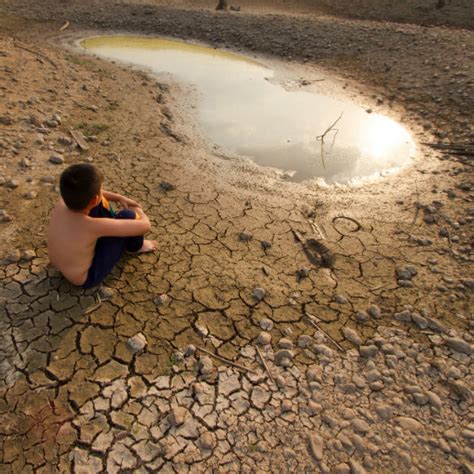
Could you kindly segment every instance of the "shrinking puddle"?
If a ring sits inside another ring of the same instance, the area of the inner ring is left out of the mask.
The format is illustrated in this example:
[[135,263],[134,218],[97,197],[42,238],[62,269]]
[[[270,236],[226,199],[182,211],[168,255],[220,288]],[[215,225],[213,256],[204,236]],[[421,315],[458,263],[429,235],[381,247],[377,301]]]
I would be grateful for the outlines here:
[[248,157],[260,165],[274,167],[287,171],[291,181],[299,181],[319,177],[330,183],[347,183],[357,179],[390,173],[410,164],[415,152],[415,146],[408,132],[395,121],[375,113],[370,114],[353,103],[326,96],[303,91],[289,91],[277,83],[271,81],[275,73],[259,63],[239,55],[187,43],[162,39],[111,36],[86,39],[80,43],[87,51],[103,58],[120,61],[147,68],[157,73],[170,73],[180,80],[196,85],[199,93],[198,114],[204,133],[216,144],[231,152]]

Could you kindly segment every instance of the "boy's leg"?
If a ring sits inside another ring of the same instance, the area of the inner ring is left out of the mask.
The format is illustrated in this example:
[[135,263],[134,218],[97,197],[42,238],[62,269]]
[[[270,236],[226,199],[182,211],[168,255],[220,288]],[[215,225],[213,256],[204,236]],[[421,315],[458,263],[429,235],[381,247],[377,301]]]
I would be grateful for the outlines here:
[[[111,272],[113,268],[119,261],[121,256],[126,249],[129,252],[138,252],[143,245],[144,236],[138,236],[134,237],[103,237],[98,239],[95,248],[93,261],[89,270],[87,279],[83,286],[85,288],[89,288],[97,285]],[[136,215],[134,211],[130,209],[124,209],[116,214],[115,218],[120,219],[135,219]]]
[[[134,253],[139,251],[142,248],[144,240],[144,235],[140,236],[128,237],[124,239],[126,239],[125,250],[128,252]],[[123,209],[116,214],[115,218],[120,219],[136,219],[136,213],[131,209]]]

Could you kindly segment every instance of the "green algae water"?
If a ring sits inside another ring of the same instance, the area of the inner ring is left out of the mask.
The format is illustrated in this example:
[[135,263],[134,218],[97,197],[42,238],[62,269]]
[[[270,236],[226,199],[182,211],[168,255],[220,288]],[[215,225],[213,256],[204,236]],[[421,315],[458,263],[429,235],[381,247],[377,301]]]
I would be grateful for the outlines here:
[[170,73],[179,80],[198,86],[198,117],[204,135],[225,150],[247,157],[260,165],[285,170],[290,180],[301,181],[321,177],[328,183],[349,183],[360,179],[391,173],[411,163],[415,153],[415,145],[407,130],[393,120],[375,113],[370,114],[356,104],[305,91],[289,91],[277,83],[269,81],[273,76],[273,71],[254,61],[239,55],[197,45],[171,40],[122,36],[105,36],[83,40],[81,44],[87,51],[105,59],[121,61],[159,73]]

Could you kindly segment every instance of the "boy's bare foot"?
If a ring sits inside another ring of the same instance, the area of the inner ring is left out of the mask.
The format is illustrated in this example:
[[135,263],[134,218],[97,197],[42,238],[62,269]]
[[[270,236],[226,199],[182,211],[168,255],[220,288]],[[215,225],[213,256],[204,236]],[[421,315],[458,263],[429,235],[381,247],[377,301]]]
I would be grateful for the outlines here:
[[155,251],[157,248],[157,242],[153,240],[144,240],[143,244],[141,248],[138,252],[139,253],[147,253]]
[[142,253],[147,253],[154,252],[157,248],[157,242],[153,240],[144,240],[142,247],[136,252],[126,252],[132,255],[134,255]]

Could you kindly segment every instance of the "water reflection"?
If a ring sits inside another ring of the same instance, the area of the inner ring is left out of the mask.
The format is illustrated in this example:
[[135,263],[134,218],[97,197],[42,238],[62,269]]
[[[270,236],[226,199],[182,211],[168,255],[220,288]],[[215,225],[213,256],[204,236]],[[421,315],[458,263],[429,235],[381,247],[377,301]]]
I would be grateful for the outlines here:
[[[281,86],[270,81],[274,72],[251,60],[226,52],[180,42],[159,39],[124,37],[97,37],[81,42],[86,49],[102,57],[127,62],[159,72],[168,72],[180,79],[197,85],[199,93],[199,118],[205,133],[217,144],[233,152],[247,156],[259,164],[294,171],[292,179],[298,181],[321,176],[328,182],[348,182],[354,178],[370,176],[402,167],[409,163],[416,149],[407,131],[394,121],[378,114],[369,114],[355,104],[303,91],[287,91]],[[324,139],[323,158],[321,154],[321,143],[317,140],[342,113],[341,118]]]

